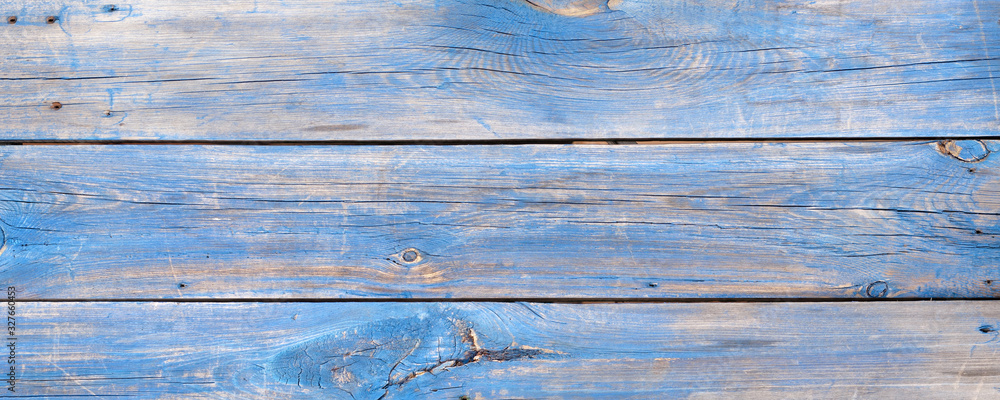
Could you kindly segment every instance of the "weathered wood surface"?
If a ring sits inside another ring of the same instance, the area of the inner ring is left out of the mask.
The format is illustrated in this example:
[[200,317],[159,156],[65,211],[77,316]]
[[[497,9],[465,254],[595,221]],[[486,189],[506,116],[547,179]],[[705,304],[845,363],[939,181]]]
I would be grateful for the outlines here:
[[955,142],[773,143],[730,143],[641,146],[9,146],[0,148],[0,227],[5,235],[0,261],[0,279],[23,286],[22,299],[261,298],[702,298],[997,297],[1000,293],[1000,159],[990,154],[1000,143],[988,141]]
[[394,398],[471,399],[605,398],[612,399],[685,398],[786,398],[987,399],[1000,397],[1000,330],[1000,309],[992,302],[658,304],[408,303],[21,303],[17,361],[17,395],[243,399],[390,399]]
[[132,0],[128,2],[0,0],[0,11],[19,19],[0,28],[0,140],[170,139],[177,140],[361,140],[597,138],[949,137],[999,135],[1000,123],[996,77],[1000,72],[1000,2],[979,0],[879,0],[850,2],[830,0],[579,0],[478,0],[331,1],[327,0],[225,1]]

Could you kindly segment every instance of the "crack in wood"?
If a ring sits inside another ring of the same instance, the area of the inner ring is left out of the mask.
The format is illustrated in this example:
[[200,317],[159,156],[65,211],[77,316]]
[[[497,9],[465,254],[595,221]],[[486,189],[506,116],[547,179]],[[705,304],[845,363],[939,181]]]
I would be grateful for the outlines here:
[[[523,361],[562,354],[544,349],[516,344],[510,334],[498,326],[490,326],[500,321],[473,323],[470,318],[453,312],[404,318],[392,318],[339,330],[287,348],[272,357],[269,362],[271,374],[281,383],[347,393],[352,398],[382,399],[392,397],[394,393],[420,381],[422,386],[429,380],[448,378],[443,374],[474,365],[486,368],[488,363]],[[487,329],[477,332],[476,325]]]

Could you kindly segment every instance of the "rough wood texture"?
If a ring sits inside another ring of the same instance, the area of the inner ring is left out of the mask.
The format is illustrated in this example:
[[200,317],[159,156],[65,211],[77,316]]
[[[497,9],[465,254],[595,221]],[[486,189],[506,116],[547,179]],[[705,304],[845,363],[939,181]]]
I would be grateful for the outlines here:
[[607,398],[612,399],[687,398],[787,398],[984,399],[1000,397],[1000,368],[997,363],[1000,309],[990,302],[736,304],[591,304],[587,305],[468,303],[435,304],[255,303],[20,303],[24,322],[18,361],[19,395],[115,396],[174,399],[392,399],[396,398],[471,399]]
[[106,139],[241,140],[367,140],[585,138],[941,137],[998,135],[1000,127],[996,74],[1000,74],[1000,2],[977,0],[819,0],[579,0],[568,0],[224,1],[135,0],[131,2],[0,0],[0,10],[19,19],[0,28],[0,140]]
[[997,297],[1000,293],[1000,174],[997,141],[879,143],[729,143],[644,146],[9,146],[0,148],[0,227],[5,235],[0,261],[0,279],[23,286],[22,299],[240,298],[608,298]]
[[[1000,93],[1000,0],[221,0],[0,0],[0,142],[0,283],[8,285],[5,397],[44,398],[269,399],[527,399],[780,398],[1000,399],[1000,159]],[[948,302],[841,302],[837,299],[948,299]],[[609,146],[639,140],[660,145]]]

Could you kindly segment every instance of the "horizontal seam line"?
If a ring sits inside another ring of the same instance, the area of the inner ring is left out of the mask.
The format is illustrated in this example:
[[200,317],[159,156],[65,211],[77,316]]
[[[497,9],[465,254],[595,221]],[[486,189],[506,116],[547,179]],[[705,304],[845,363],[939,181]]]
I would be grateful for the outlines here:
[[835,303],[858,302],[910,302],[953,301],[1000,301],[1000,297],[940,297],[874,298],[831,298],[813,297],[791,298],[588,298],[538,298],[527,297],[523,298],[423,298],[419,299],[405,298],[358,298],[352,299],[330,298],[237,298],[221,299],[205,298],[153,299],[131,298],[79,299],[46,299],[14,300],[18,303],[66,303],[70,302],[87,303],[122,303],[126,302],[135,303],[519,303],[523,302],[538,303],[582,304],[591,303],[652,304],[687,303]]
[[420,139],[408,140],[0,140],[0,145],[234,145],[287,146],[314,145],[339,146],[360,146],[364,145],[377,146],[435,145],[442,146],[475,145],[501,145],[566,144],[600,144],[595,142],[627,142],[625,143],[609,143],[609,145],[645,145],[658,143],[640,143],[645,142],[710,143],[790,143],[799,142],[803,143],[844,142],[903,142],[953,140],[1000,140],[1000,135],[979,135],[977,136],[919,136],[897,137],[818,137],[798,138],[792,137],[732,138],[673,138],[669,137],[617,138],[569,138],[547,139],[502,139],[480,140],[471,139],[451,140]]

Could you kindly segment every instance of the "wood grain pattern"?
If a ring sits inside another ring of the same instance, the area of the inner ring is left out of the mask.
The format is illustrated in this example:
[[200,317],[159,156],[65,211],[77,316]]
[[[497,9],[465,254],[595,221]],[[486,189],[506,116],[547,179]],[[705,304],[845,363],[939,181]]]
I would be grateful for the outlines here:
[[88,0],[0,0],[0,11],[19,18],[16,24],[0,25],[0,140],[399,140],[444,139],[465,140],[587,138],[994,137],[1000,132],[1000,109],[995,79],[1000,72],[1000,2],[977,0],[876,0],[859,2],[799,0],[409,0],[389,2],[312,0],[199,2],[172,0],[135,0],[124,3]]
[[22,319],[17,366],[19,395],[185,399],[384,399],[407,398],[452,399],[603,398],[612,399],[687,398],[707,399],[722,398],[768,399],[783,398],[986,399],[1000,397],[1000,370],[997,363],[1000,309],[991,302],[655,304],[413,303],[19,303]]
[[0,279],[23,286],[24,299],[257,298],[829,298],[874,297],[900,298],[997,297],[1000,293],[1000,173],[996,141],[823,143],[722,143],[627,146],[13,146],[0,147],[0,227],[5,235],[0,257]]

